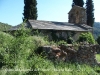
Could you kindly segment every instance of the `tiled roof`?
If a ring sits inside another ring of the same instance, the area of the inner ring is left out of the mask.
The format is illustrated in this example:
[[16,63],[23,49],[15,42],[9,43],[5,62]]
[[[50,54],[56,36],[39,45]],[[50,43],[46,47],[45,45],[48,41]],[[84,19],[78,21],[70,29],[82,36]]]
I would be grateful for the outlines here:
[[[24,24],[21,24],[14,26],[10,29],[8,30],[10,31],[19,30],[22,26]],[[24,25],[26,28],[26,23]]]
[[90,31],[87,29],[91,29],[93,28],[89,26],[84,24],[81,25],[69,23],[67,22],[59,22],[49,21],[35,20],[28,20],[33,29],[42,29],[55,30],[61,30],[74,31]]
[[9,28],[10,31],[17,30],[22,26],[20,25],[16,25],[18,26],[13,26],[10,30]]
[[[29,24],[27,25],[31,24],[30,25],[33,29],[37,29],[48,30],[59,30],[72,31],[91,31],[89,30],[93,28],[89,26],[84,24],[78,25],[79,24],[74,24],[66,22],[61,22],[49,21],[35,20],[28,20]],[[17,30],[22,26],[20,25],[16,25],[18,26],[13,26],[10,30],[10,31]],[[28,25],[27,27],[29,27]],[[26,25],[25,26],[26,28]]]

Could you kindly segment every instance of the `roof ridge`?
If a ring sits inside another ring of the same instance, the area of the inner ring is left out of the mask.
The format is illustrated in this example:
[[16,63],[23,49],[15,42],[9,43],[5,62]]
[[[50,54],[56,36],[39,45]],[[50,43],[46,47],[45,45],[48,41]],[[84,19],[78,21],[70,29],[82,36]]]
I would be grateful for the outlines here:
[[[34,21],[40,21],[51,22],[60,22],[58,21],[53,21],[43,20],[32,20]],[[33,19],[29,19],[29,21],[33,21],[31,20]],[[66,23],[65,21],[64,23]]]

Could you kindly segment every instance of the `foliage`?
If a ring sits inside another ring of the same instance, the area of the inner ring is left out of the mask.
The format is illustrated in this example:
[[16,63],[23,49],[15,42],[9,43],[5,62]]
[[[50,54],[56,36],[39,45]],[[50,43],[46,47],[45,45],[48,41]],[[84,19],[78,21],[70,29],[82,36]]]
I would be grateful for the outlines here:
[[62,44],[67,45],[67,44],[68,43],[63,40],[59,41],[58,40],[57,44],[60,45]]
[[100,46],[100,36],[98,36],[97,41],[97,42]]
[[20,23],[20,27],[15,33],[14,31],[14,35],[15,37],[19,37],[19,38],[23,36],[24,37],[30,36],[31,34],[31,29],[27,28],[26,28],[24,23],[22,23],[21,25]]
[[74,41],[73,40],[71,37],[68,37],[67,42],[69,44],[73,44]]
[[0,31],[6,31],[12,27],[13,26],[3,23],[0,22]]
[[[40,55],[37,55],[34,51],[40,46],[47,45],[50,43],[46,40],[45,40],[43,36],[37,35],[32,35],[34,36],[29,35],[29,30],[26,29],[26,33],[25,30],[21,29],[19,30],[21,31],[16,31],[16,33],[17,35],[20,34],[17,38],[17,36],[13,36],[9,34],[1,32],[0,32],[0,75],[55,75],[53,74],[58,75],[67,75],[65,74],[70,75],[98,75],[100,74],[95,71],[100,68],[98,67],[96,67],[94,68],[87,65],[82,65],[75,63],[56,62],[56,61],[53,62]],[[66,41],[61,41],[61,43],[63,43]],[[1,64],[2,63],[3,61],[3,64]]]
[[[0,53],[1,58],[0,59],[2,64],[2,62],[9,68],[13,68],[11,67],[18,64],[15,64],[15,62],[19,62],[19,58],[21,60],[25,60],[33,55],[31,54],[35,52],[33,51],[37,49],[35,48],[39,48],[38,47],[49,43],[45,40],[44,39],[41,35],[40,37],[38,36],[34,36],[34,37],[30,35],[30,37],[27,32],[24,31],[26,30],[21,29],[18,31],[16,31],[16,35],[17,35],[19,36],[14,36],[14,37],[8,34],[6,34],[2,32],[0,34],[0,43],[1,41],[0,45],[0,49],[1,55]],[[28,31],[27,28],[26,31]]]
[[87,25],[92,26],[93,28],[94,20],[94,7],[93,0],[86,0],[86,7],[87,19]]
[[37,19],[37,9],[36,4],[37,6],[37,1],[35,0],[24,0],[24,5],[25,3],[24,10],[23,16],[24,15],[23,21],[24,20],[32,19],[35,20]]
[[51,30],[51,32],[52,40],[56,42],[57,41],[59,40],[58,36],[56,35],[56,31]]
[[73,0],[72,6],[76,5],[82,7],[83,7],[84,3],[84,0]]
[[100,62],[100,54],[97,54],[96,57],[97,61]]
[[78,40],[80,42],[84,42],[85,41],[89,43],[94,44],[95,42],[95,41],[91,33],[89,32],[87,33],[81,33]]
[[9,49],[10,44],[11,46],[10,42],[11,42],[13,38],[14,37],[10,35],[2,32],[0,32],[0,67],[2,67],[2,65],[6,64],[7,61],[9,57],[8,51]]

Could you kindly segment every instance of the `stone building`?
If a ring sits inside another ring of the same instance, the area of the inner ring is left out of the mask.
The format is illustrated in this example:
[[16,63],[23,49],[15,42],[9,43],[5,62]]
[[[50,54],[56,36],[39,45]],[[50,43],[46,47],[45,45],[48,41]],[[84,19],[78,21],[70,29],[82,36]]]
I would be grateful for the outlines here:
[[82,7],[74,5],[72,9],[70,10],[68,14],[70,15],[68,15],[69,17],[68,16],[69,20],[68,22],[70,23],[81,24],[88,24],[86,23],[87,19],[86,9]]
[[[59,22],[51,21],[37,20],[28,20],[25,25],[27,26],[25,27],[30,27],[33,31],[36,30],[37,30],[42,33],[48,36],[50,40],[51,40],[57,37],[59,38],[63,38],[64,40],[68,38],[68,36],[71,36],[75,41],[77,40],[80,33],[90,32],[92,31],[92,27],[91,27],[87,25],[86,24],[86,12],[85,8],[84,8],[77,6],[73,6],[71,10],[70,10],[68,14],[69,16],[69,21],[67,22]],[[15,31],[19,29],[20,27],[20,25],[13,27],[9,30],[11,31]]]

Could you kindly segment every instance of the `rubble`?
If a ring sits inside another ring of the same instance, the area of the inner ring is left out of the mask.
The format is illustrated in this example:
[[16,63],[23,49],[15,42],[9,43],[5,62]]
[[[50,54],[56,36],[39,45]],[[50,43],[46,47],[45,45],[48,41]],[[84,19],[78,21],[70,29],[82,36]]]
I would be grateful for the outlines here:
[[45,46],[41,49],[43,49],[43,51],[45,51],[47,58],[53,60],[51,59],[59,61],[72,62],[84,63],[87,64],[94,65],[98,64],[98,63],[95,56],[98,49],[99,51],[100,47],[99,45],[92,45],[86,44],[84,45],[80,45],[78,48],[78,50],[75,50],[73,45],[66,45],[68,46],[63,45],[57,46],[59,47],[53,46]]

